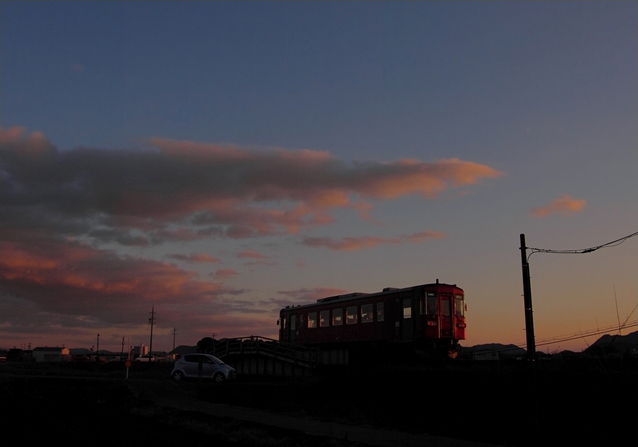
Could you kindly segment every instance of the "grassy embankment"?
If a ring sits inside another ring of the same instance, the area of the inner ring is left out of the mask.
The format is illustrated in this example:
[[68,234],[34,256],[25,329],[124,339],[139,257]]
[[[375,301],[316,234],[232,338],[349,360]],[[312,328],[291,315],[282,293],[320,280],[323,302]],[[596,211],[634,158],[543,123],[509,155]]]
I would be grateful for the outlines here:
[[[308,379],[294,379],[241,377],[234,383],[219,385],[194,381],[178,385],[185,394],[193,399],[251,407],[298,416],[412,432],[419,432],[503,445],[530,446],[547,440],[572,445],[606,445],[634,440],[635,405],[638,395],[636,363],[615,364],[591,359],[583,362],[539,364],[533,381],[523,363],[457,363],[431,367],[412,365],[340,371]],[[134,364],[129,371],[129,380],[124,380],[126,370],[121,364],[6,364],[0,364],[0,392],[5,408],[13,409],[4,426],[33,437],[55,431],[64,438],[117,440],[120,445],[136,445],[140,442],[176,442],[185,436],[196,445],[207,442],[213,436],[217,445],[286,445],[290,446],[349,445],[344,442],[320,439],[251,424],[161,408],[135,394],[129,385],[147,382],[174,387],[168,380],[171,364]]]

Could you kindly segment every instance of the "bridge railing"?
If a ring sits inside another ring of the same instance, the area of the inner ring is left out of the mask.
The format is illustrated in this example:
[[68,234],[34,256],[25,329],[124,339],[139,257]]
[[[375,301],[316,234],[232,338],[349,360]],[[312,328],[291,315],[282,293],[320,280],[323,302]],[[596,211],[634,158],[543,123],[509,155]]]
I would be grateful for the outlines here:
[[231,338],[218,340],[209,350],[210,353],[222,359],[231,355],[259,355],[272,357],[278,360],[292,363],[301,364],[312,367],[317,363],[317,350],[286,343],[282,343],[277,340],[260,336],[248,336],[244,337]]

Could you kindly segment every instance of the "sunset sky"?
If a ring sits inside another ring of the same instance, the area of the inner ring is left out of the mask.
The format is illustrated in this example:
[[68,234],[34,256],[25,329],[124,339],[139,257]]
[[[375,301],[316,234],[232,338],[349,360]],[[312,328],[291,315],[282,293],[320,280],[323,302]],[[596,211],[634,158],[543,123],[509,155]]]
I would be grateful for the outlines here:
[[[465,346],[494,342],[526,345],[519,236],[525,233],[528,247],[577,250],[601,245],[638,231],[638,2],[5,2],[0,8],[0,348],[58,346],[90,348],[100,333],[100,348],[119,352],[123,336],[130,345],[149,344],[151,307],[156,310],[153,349],[172,350],[174,327],[177,345],[193,345],[203,337],[276,336],[279,308],[343,292],[372,292],[439,281],[456,284],[466,291],[468,335]],[[536,339],[540,350],[585,349],[597,335],[543,346],[544,341],[605,329],[624,321],[635,322],[638,291],[638,240],[636,236],[616,246],[578,255],[535,253],[530,258]]]

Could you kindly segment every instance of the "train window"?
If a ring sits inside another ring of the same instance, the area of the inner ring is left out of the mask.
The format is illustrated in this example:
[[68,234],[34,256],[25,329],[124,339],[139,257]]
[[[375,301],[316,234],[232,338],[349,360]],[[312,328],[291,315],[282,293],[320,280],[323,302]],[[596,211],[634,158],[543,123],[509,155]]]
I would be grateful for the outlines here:
[[373,304],[362,304],[361,307],[361,322],[364,323],[369,323],[374,321],[373,308]]
[[281,323],[282,329],[284,329],[285,331],[286,327],[287,317],[282,317],[281,319]]
[[343,324],[343,309],[339,308],[337,309],[333,309],[332,314],[332,325],[335,326],[339,326]]
[[319,326],[322,327],[329,327],[330,320],[329,315],[329,310],[325,310],[320,312],[319,321]]
[[436,315],[438,312],[438,301],[435,293],[433,292],[428,292],[427,295],[427,306],[426,313],[429,315]]
[[455,314],[458,316],[464,316],[464,302],[463,295],[456,295],[455,298]]
[[346,307],[346,324],[356,324],[357,322],[357,306]]
[[290,318],[290,329],[294,331],[296,328],[296,315],[291,315]]
[[317,313],[315,312],[309,312],[308,315],[308,328],[316,328],[317,326]]
[[411,298],[404,298],[403,301],[403,319],[407,319],[411,318],[412,308],[412,302]]
[[379,302],[378,304],[377,302],[377,322],[381,322],[384,321],[384,304],[383,302]]

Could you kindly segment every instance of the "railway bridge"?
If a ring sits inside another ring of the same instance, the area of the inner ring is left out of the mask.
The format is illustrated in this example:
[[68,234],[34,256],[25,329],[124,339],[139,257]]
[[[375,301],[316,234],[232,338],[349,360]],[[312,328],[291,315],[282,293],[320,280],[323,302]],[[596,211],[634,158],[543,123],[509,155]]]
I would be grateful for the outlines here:
[[247,337],[228,338],[215,341],[205,352],[216,356],[234,368],[239,374],[286,376],[307,376],[312,375],[314,370],[321,358],[320,352],[316,349],[304,347],[288,343],[282,343],[277,340],[259,336],[249,336]]

